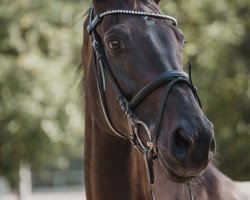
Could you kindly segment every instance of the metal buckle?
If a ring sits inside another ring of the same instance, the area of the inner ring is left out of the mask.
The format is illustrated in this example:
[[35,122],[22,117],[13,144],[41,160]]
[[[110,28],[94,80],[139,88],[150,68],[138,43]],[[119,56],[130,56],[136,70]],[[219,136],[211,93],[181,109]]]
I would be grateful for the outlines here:
[[153,184],[154,182],[155,176],[154,178],[153,163],[153,151],[148,149],[144,152],[144,159],[146,167],[147,174],[149,183]]

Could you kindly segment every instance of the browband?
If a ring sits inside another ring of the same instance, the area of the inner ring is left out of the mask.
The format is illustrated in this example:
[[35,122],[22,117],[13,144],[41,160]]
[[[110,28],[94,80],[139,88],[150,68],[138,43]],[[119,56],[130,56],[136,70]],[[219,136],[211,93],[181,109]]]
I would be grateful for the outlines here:
[[87,29],[90,34],[92,30],[96,27],[98,23],[100,23],[103,18],[104,17],[108,15],[121,14],[137,15],[140,16],[146,16],[158,18],[166,19],[171,21],[172,25],[176,26],[177,25],[177,21],[174,17],[162,14],[159,14],[147,12],[134,10],[109,10],[111,11],[107,11],[100,14],[98,14],[92,19],[87,28]]

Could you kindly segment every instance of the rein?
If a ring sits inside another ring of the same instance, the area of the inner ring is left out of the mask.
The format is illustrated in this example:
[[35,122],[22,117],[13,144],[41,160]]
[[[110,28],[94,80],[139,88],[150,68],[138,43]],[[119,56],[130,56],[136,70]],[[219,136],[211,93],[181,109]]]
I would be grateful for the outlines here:
[[[131,144],[137,149],[144,158],[148,178],[151,195],[153,200],[155,199],[150,185],[153,184],[155,179],[153,169],[153,160],[158,158],[157,141],[158,141],[160,124],[167,98],[174,84],[178,82],[184,82],[189,86],[201,108],[201,103],[196,89],[193,85],[191,77],[191,63],[189,66],[189,75],[182,71],[166,71],[155,78],[148,83],[135,94],[130,103],[122,93],[112,74],[107,60],[95,29],[105,16],[110,15],[124,14],[140,16],[146,16],[155,18],[168,19],[173,25],[177,25],[176,19],[170,16],[165,15],[132,10],[111,10],[94,16],[94,11],[91,7],[89,15],[89,23],[87,28],[88,32],[91,36],[92,40],[93,55],[95,64],[95,73],[97,80],[98,93],[99,95],[101,105],[104,115],[106,121],[111,130],[119,137],[130,140]],[[157,117],[155,130],[156,136],[155,141],[147,125],[137,117],[134,111],[137,105],[148,95],[153,91],[166,83],[167,83],[163,93],[159,111]],[[106,76],[108,77],[116,94],[117,99],[121,109],[125,114],[130,125],[130,132],[129,137],[126,137],[115,128],[110,119],[105,98],[106,86]],[[142,127],[145,131],[148,137],[148,141],[144,144],[141,139],[138,132],[138,127]],[[188,184],[191,200],[193,199],[190,184],[189,182]]]

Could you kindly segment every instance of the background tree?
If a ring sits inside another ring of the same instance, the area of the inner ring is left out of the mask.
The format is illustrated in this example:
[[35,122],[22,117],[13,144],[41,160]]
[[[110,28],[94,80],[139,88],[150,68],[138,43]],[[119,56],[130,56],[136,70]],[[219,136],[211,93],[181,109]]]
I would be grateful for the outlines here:
[[16,1],[18,0],[10,1],[5,0],[1,2],[0,15],[0,93],[0,175],[8,178],[12,186],[16,186],[18,179],[18,171],[20,162],[26,162],[31,163],[33,170],[43,169],[49,166],[55,166],[61,168],[66,168],[69,164],[69,160],[75,158],[81,159],[83,151],[83,130],[84,122],[81,116],[82,109],[78,101],[78,96],[74,81],[74,75],[81,60],[82,26],[82,11],[85,6],[82,1],[34,1],[28,0]]

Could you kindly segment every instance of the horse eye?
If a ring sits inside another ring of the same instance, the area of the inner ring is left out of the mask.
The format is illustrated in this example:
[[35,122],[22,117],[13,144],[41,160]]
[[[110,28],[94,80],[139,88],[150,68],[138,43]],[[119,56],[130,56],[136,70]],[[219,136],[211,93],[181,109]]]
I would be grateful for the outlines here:
[[113,50],[116,50],[121,48],[121,46],[119,42],[115,40],[111,41],[109,41],[108,44],[109,48]]

